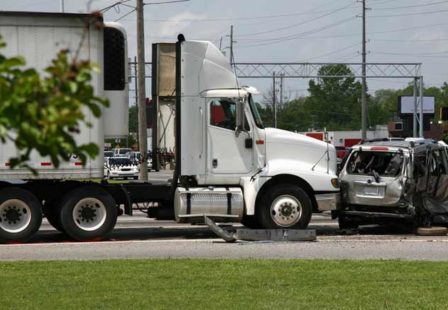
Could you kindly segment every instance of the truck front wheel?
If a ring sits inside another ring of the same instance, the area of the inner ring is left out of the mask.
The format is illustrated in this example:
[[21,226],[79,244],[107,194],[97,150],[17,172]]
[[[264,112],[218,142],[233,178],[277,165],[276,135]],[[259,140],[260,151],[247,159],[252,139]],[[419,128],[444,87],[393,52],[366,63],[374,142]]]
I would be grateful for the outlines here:
[[24,242],[33,236],[39,229],[42,221],[42,210],[41,205],[36,197],[30,192],[21,188],[14,187],[11,187],[0,190],[0,242],[17,241]]
[[281,228],[304,229],[307,227],[310,221],[312,212],[312,204],[310,198],[304,190],[296,186],[288,184],[281,184],[271,188],[260,198],[260,202],[257,209],[257,216],[260,223],[264,228],[269,229]]
[[77,188],[66,194],[61,204],[61,209],[59,214],[60,218],[60,222],[64,231],[71,237],[76,240],[81,241],[102,239],[110,232],[112,231],[116,223],[118,212],[115,202],[111,195],[99,187],[93,186],[84,186],[86,187]]

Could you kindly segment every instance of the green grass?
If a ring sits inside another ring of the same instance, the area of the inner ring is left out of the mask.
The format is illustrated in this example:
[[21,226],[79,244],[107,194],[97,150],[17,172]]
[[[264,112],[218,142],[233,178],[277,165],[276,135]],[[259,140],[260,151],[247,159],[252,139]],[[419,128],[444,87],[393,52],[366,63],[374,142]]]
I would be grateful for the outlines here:
[[448,263],[428,262],[381,261],[264,260],[133,260],[46,262],[0,262],[0,309],[6,309],[448,309]]

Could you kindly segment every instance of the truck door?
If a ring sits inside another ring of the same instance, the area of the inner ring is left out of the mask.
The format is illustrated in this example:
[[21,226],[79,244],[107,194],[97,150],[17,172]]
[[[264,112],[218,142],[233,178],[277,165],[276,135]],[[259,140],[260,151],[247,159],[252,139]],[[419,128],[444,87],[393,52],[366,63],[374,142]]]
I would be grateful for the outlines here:
[[208,162],[207,166],[209,171],[213,174],[247,174],[252,170],[253,162],[253,148],[246,148],[245,140],[249,138],[251,134],[250,127],[248,132],[241,132],[238,136],[235,135],[236,121],[236,101],[230,98],[209,98],[208,103],[209,118],[208,125]]

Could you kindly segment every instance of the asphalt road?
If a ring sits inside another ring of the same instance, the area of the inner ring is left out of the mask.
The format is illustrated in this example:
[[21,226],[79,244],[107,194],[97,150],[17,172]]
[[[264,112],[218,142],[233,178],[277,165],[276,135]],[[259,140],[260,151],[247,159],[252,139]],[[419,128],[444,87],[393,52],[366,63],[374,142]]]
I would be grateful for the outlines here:
[[327,214],[318,214],[314,216],[309,228],[317,231],[317,242],[253,242],[239,241],[235,243],[227,243],[213,234],[208,227],[180,224],[170,221],[154,221],[141,214],[133,217],[121,216],[116,227],[108,241],[88,242],[71,242],[65,235],[54,230],[51,226],[44,222],[39,233],[28,244],[18,244],[0,245],[0,260],[6,261],[29,260],[85,260],[108,259],[180,258],[206,258],[211,259],[228,258],[233,259],[246,258],[266,259],[270,258],[279,259],[393,259],[444,261],[448,261],[448,236],[424,237],[406,233],[397,229],[373,227],[366,227],[355,233],[339,231],[336,221],[332,221]]

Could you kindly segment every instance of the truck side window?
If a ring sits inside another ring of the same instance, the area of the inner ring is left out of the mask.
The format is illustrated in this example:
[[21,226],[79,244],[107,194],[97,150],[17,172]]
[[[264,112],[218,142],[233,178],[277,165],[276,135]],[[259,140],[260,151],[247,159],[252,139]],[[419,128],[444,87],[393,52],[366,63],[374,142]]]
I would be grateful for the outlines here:
[[230,99],[226,98],[219,99],[215,99],[210,102],[210,125],[228,129],[235,130],[236,124],[236,103]]

